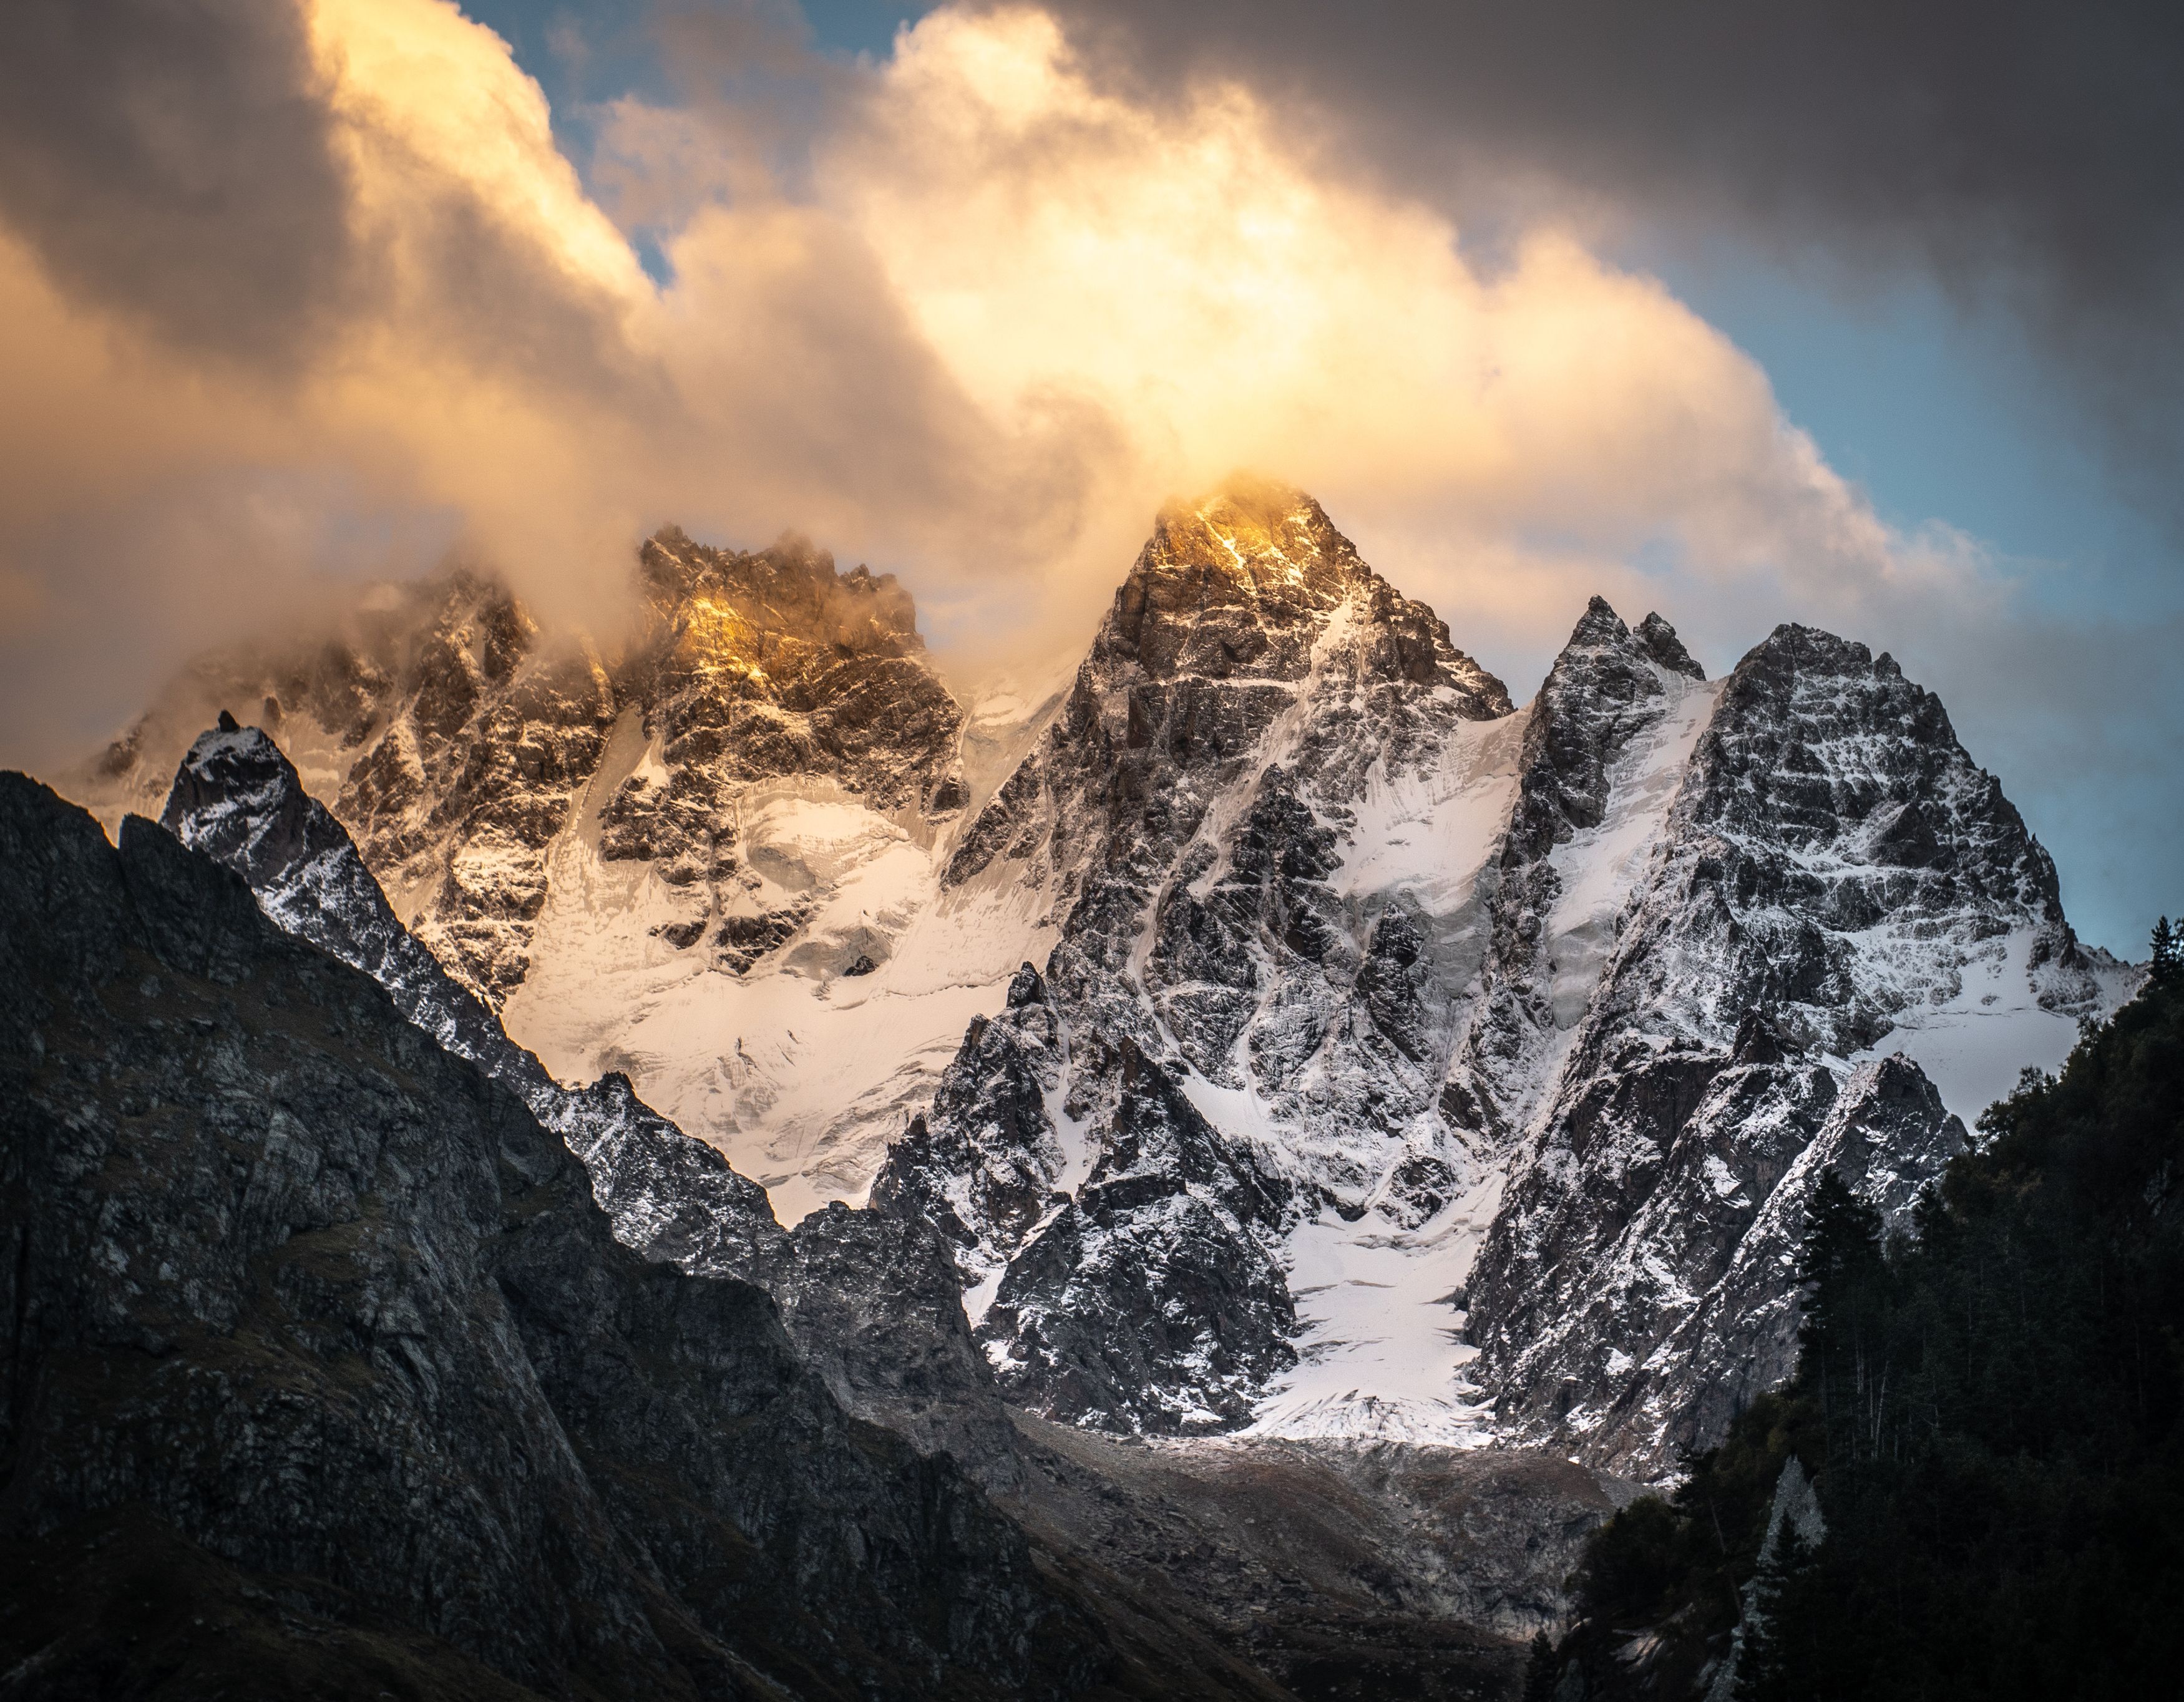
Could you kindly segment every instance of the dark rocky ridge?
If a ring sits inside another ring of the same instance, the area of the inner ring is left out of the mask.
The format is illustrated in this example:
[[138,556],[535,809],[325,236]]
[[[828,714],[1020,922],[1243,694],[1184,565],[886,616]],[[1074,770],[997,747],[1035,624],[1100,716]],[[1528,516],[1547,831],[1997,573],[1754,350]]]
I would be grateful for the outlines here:
[[510,1089],[584,1162],[593,1196],[624,1245],[699,1276],[740,1277],[772,1293],[800,1351],[850,1412],[900,1431],[928,1453],[944,1448],[989,1465],[1006,1481],[1005,1427],[990,1371],[973,1345],[959,1301],[961,1279],[951,1250],[922,1215],[907,1210],[816,1214],[783,1232],[763,1189],[641,1102],[620,1075],[576,1089],[554,1082],[532,1054],[509,1040],[497,1019],[401,926],[341,824],[304,791],[294,768],[261,731],[237,727],[231,720],[199,739],[179,768],[162,821],[181,842],[243,875],[265,913],[286,931],[374,977],[415,1026]]
[[[136,1503],[214,1583],[238,1569],[262,1595],[248,1616],[267,1627],[286,1608],[374,1635],[407,1636],[429,1666],[443,1644],[532,1689],[646,1687],[665,1695],[905,1695],[1171,1694],[1050,1580],[1017,1530],[950,1466],[846,1416],[796,1357],[761,1291],[647,1265],[614,1242],[577,1166],[513,1094],[435,1046],[365,977],[272,927],[241,881],[137,819],[115,852],[91,820],[32,782],[0,776],[0,1057],[5,1057],[5,1364],[0,1383],[1,1507],[12,1542],[31,1542]],[[114,1655],[81,1640],[44,1679],[58,1693]],[[435,1667],[440,1694],[457,1694],[468,1667]],[[1160,1651],[1167,1671],[1195,1671],[1186,1647]]]
[[595,1197],[621,1240],[649,1259],[669,1260],[705,1275],[754,1276],[783,1239],[764,1190],[638,1099],[626,1077],[612,1075],[582,1088],[562,1087],[529,1052],[510,1041],[497,1018],[401,926],[343,826],[304,790],[294,767],[262,730],[238,728],[231,719],[199,739],[181,764],[160,820],[182,843],[242,874],[268,915],[285,930],[370,976],[385,987],[403,1015],[446,1048],[510,1088],[584,1161]]

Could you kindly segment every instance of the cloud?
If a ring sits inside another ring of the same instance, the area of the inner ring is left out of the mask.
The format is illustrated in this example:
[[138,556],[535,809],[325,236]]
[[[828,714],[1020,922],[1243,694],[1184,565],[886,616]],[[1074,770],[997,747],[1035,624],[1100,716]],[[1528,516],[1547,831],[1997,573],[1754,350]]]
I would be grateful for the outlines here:
[[[89,36],[41,8],[11,44],[38,51],[42,101],[90,114],[4,141],[59,191],[0,194],[0,372],[17,403],[0,418],[0,759],[54,762],[119,722],[185,652],[254,622],[298,620],[330,582],[424,566],[447,548],[499,565],[548,619],[612,628],[635,540],[665,520],[746,545],[792,527],[904,574],[954,659],[1080,636],[1120,577],[1159,501],[1251,465],[1313,488],[1384,572],[1434,601],[1522,693],[1591,591],[1666,612],[1725,648],[1793,615],[1887,639],[1892,621],[2007,618],[2007,594],[1970,539],[1892,531],[1781,414],[1758,366],[1652,280],[1606,263],[1568,218],[1540,218],[1480,262],[1440,206],[1372,174],[1258,86],[1208,73],[1149,92],[1084,59],[1045,10],[932,13],[881,64],[847,69],[812,59],[792,30],[681,27],[677,104],[624,99],[597,111],[596,195],[557,147],[546,99],[497,37],[441,0],[165,0],[160,28],[189,19],[226,44],[216,65],[103,65]],[[193,174],[208,229],[166,229],[178,175]],[[287,160],[242,149],[231,111],[263,114]],[[145,204],[160,209],[132,248],[109,231]],[[640,265],[629,231],[658,245],[666,283]]]
[[369,270],[343,215],[348,186],[300,14],[286,5],[192,3],[192,0],[112,0],[92,8],[66,0],[13,0],[0,14],[0,218],[36,248],[52,275],[73,295],[114,310],[175,342],[234,360],[282,363],[299,359],[353,298]]
[[2184,12],[2154,0],[2101,0],[2077,6],[1948,0],[1914,6],[1847,0],[1822,4],[1632,6],[1619,0],[1380,0],[1336,8],[1301,0],[1208,0],[1184,8],[1149,0],[1055,0],[1055,10],[1110,81],[1153,99],[1213,75],[1245,82],[1294,124],[1346,147],[1396,187],[1480,221],[1523,226],[1546,208],[1596,224],[1727,230],[1857,290],[1880,268],[1914,267],[1937,277],[1961,303],[2005,312],[2102,433],[2114,467],[2141,503],[2184,527],[2172,470],[2184,448],[2184,362],[2174,353],[2184,312],[2184,182],[2173,164],[2184,111],[2175,69],[2184,58]]
[[[354,262],[315,290],[310,340],[283,342],[278,369],[195,359],[202,348],[246,348],[257,304],[239,296],[231,327],[165,328],[166,273],[148,257],[86,286],[43,225],[16,218],[10,284],[48,331],[14,352],[68,426],[23,433],[53,468],[14,491],[8,516],[19,537],[64,517],[95,487],[238,468],[343,472],[362,499],[463,518],[469,547],[501,559],[550,614],[597,618],[634,537],[669,516],[751,538],[791,526],[916,566],[930,592],[978,604],[1083,609],[1102,596],[1155,503],[1247,463],[1379,504],[1435,506],[1482,541],[1551,526],[1607,553],[1667,536],[1707,571],[1740,572],[1758,559],[1850,578],[1891,571],[1892,542],[1777,413],[1759,370],[1649,280],[1615,271],[1555,230],[1535,231],[1492,277],[1471,269],[1442,214],[1329,170],[1255,95],[1217,80],[1153,108],[1098,89],[1043,12],[932,14],[850,92],[827,70],[828,118],[797,192],[758,180],[713,107],[615,107],[602,130],[616,183],[660,231],[673,282],[657,286],[556,147],[544,97],[494,36],[438,0],[312,0],[292,31],[278,5],[218,12],[259,22],[259,106],[283,112],[278,70],[314,121],[297,188],[314,212],[293,239]],[[117,219],[145,190],[98,153],[74,161],[85,225]],[[777,34],[760,37],[760,70],[793,81],[796,63]],[[232,77],[168,86],[218,107]],[[254,225],[247,264],[283,270]],[[708,176],[709,142],[740,169]],[[185,111],[181,134],[217,125]]]

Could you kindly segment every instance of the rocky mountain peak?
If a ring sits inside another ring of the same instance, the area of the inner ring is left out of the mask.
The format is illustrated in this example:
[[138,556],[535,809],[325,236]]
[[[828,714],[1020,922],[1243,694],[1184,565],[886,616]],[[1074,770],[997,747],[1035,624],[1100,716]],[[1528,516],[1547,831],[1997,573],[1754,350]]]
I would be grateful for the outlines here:
[[1164,681],[1183,676],[1295,678],[1308,665],[1312,637],[1363,570],[1353,548],[1311,498],[1283,486],[1240,483],[1195,503],[1169,504],[1117,592],[1114,609],[1095,641],[1094,656],[1112,665],[1132,664],[1149,679]]
[[806,644],[825,650],[863,654],[905,655],[922,650],[913,600],[892,574],[875,576],[861,565],[843,575],[831,553],[791,532],[762,551],[728,551],[695,542],[678,527],[668,526],[648,541],[639,554],[640,581],[655,608],[674,626],[678,641],[700,654],[714,648],[748,660],[760,660],[766,645]]
[[1634,639],[1642,654],[1662,667],[1699,683],[1706,681],[1705,671],[1680,642],[1673,627],[1657,612],[1649,613],[1634,631]]
[[1490,948],[1444,1103],[1447,1114],[1478,1139],[1494,1145],[1522,1126],[1545,1089],[1562,1040],[1589,1008],[1618,925],[1616,915],[1651,839],[1664,820],[1681,777],[1681,763],[1712,705],[1699,670],[1667,622],[1654,613],[1634,632],[1602,597],[1592,597],[1526,715],[1515,796],[1500,848]]
[[1588,647],[1623,643],[1629,637],[1629,630],[1607,598],[1596,593],[1588,599],[1587,607],[1573,630],[1566,648]]
[[[2031,932],[2048,997],[2067,1006],[2098,996],[2062,916],[2054,866],[1997,781],[1964,752],[1937,697],[1905,678],[1892,659],[1819,630],[1786,623],[1746,655],[1726,681],[1679,804],[1691,885],[1677,898],[1655,967],[1692,950],[1738,963],[1738,1009],[1753,999],[1781,1004],[1790,1024],[1845,1054],[1875,1043],[1906,1010],[1954,998],[1967,962],[1993,957],[2011,933]],[[1906,943],[1865,974],[1852,967],[1876,932]]]
[[[1669,626],[1658,614],[1649,615],[1646,638],[1632,631],[1604,598],[1595,595],[1552,665],[1532,709],[1526,731],[1522,790],[1506,856],[1513,860],[1533,860],[1579,830],[1599,826],[1607,805],[1612,770],[1633,742],[1658,723],[1686,681],[1702,678]],[[1689,669],[1668,666],[1657,659],[1656,652],[1682,656]]]
[[1351,648],[1368,677],[1452,687],[1467,695],[1468,712],[1485,717],[1510,712],[1503,686],[1452,645],[1446,626],[1428,608],[1403,597],[1365,564],[1313,498],[1286,485],[1240,476],[1204,499],[1169,504],[1119,590],[1112,612],[1095,639],[1088,665],[1134,668],[1149,681],[1164,682],[1182,678],[1298,680],[1312,668],[1315,646],[1341,609],[1361,631]]

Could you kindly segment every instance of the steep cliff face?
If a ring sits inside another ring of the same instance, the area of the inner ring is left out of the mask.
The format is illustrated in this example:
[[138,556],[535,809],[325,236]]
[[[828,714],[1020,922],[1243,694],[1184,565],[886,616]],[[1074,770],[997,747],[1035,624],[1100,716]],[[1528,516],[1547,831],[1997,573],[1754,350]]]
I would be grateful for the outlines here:
[[[958,902],[1015,900],[1051,927],[1039,1038],[983,1028],[950,1067],[923,1122],[889,1160],[880,1185],[950,1199],[979,1277],[980,1331],[1012,1396],[1038,1410],[1125,1428],[1194,1429],[1248,1422],[1269,1379],[1298,1365],[1289,1275],[1300,1230],[1341,1238],[1346,1224],[1397,1259],[1402,1237],[1438,1238],[1477,1167],[1436,1108],[1459,998],[1485,943],[1468,886],[1498,823],[1497,773],[1514,741],[1490,737],[1513,713],[1505,690],[1453,645],[1442,622],[1372,572],[1309,498],[1280,487],[1246,483],[1161,517],[1044,738],[961,833],[944,882]],[[966,1218],[963,1205],[999,1198],[1011,1209]]]
[[1517,791],[1498,857],[1490,870],[1493,939],[1442,1103],[1446,1113],[1488,1145],[1501,1146],[1529,1124],[1567,1048],[1567,1038],[1589,1010],[1628,894],[1641,876],[1680,785],[1691,747],[1712,714],[1716,694],[1666,623],[1652,614],[1634,632],[1602,599],[1594,598],[1527,711]]
[[[637,1684],[666,1695],[1076,1694],[1104,1678],[1150,1694],[1084,1611],[1044,1582],[1022,1536],[946,1463],[849,1418],[798,1361],[761,1292],[646,1264],[614,1241],[576,1163],[514,1096],[402,1018],[377,985],[263,920],[244,884],[141,819],[126,822],[117,853],[88,818],[20,776],[0,776],[0,1032],[4,1301],[18,1323],[0,1346],[0,1449],[9,1543],[31,1543],[133,1505],[209,1575],[244,1574],[245,1616],[268,1632],[285,1615],[412,1637],[432,1694],[455,1694],[476,1665],[541,1693]],[[55,1627],[38,1677],[58,1691],[128,1655]],[[220,1638],[198,1638],[189,1658],[217,1664]]]
[[126,810],[156,811],[179,756],[218,709],[236,709],[280,737],[316,793],[337,809],[398,911],[454,975],[495,1007],[522,980],[545,889],[544,849],[568,820],[573,799],[599,765],[617,707],[615,684],[602,658],[586,644],[543,643],[535,623],[496,580],[460,569],[425,583],[376,588],[317,639],[255,644],[200,662],[70,787],[114,826]]
[[[1885,1204],[1929,1181],[1962,1142],[1962,1126],[1914,1057],[1950,1065],[1970,1010],[2008,1006],[2031,1047],[2123,990],[2118,968],[2081,951],[2063,920],[2051,864],[1993,780],[1965,755],[1939,704],[1884,656],[1807,628],[1784,626],[1747,656],[1727,681],[1691,754],[1642,872],[1614,915],[1607,953],[1468,1284],[1471,1333],[1482,1352],[1478,1374],[1518,1432],[1574,1438],[1604,1463],[1652,1467],[1718,1432],[1739,1388],[1787,1364],[1783,1223],[1802,1223],[1803,1200],[1850,1126],[1886,1129],[1894,1157],[1869,1182]],[[1845,1062],[1878,1046],[1909,1050],[1871,1080]]]

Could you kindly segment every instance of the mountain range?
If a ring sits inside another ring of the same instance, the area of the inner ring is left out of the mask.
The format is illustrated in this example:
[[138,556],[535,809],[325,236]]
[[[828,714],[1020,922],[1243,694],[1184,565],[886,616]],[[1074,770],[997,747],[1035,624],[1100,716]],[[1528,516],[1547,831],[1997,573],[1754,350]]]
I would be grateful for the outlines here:
[[[908,592],[794,539],[745,554],[662,531],[640,553],[641,624],[614,649],[541,630],[498,581],[468,571],[368,594],[331,631],[209,657],[61,787],[110,825],[118,854],[21,781],[13,829],[90,912],[81,925],[217,987],[230,955],[375,982],[415,1042],[370,1018],[372,1058],[426,1045],[454,1092],[572,1154],[601,1226],[562,1231],[541,1314],[644,1365],[689,1355],[595,1279],[760,1295],[766,1321],[710,1360],[771,1354],[773,1393],[896,1483],[863,1430],[937,1472],[920,1516],[959,1492],[1000,1521],[964,1549],[968,1606],[917,1629],[880,1572],[840,1571],[795,1614],[878,1589],[864,1670],[925,1663],[889,1694],[1071,1694],[1178,1659],[1210,1695],[1265,1673],[1302,1693],[1427,1658],[1447,1694],[1492,1694],[1500,1644],[1554,1621],[1572,1545],[1632,1483],[1665,1479],[1796,1362],[1798,1249],[1820,1179],[1838,1176],[1899,1230],[1985,1106],[2131,995],[2142,972],[2075,939],[2049,858],[1931,696],[1860,642],[1784,625],[1713,679],[1658,613],[1631,624],[1597,598],[1521,708],[1431,610],[1380,577],[1301,492],[1243,478],[1162,514],[1073,675],[1047,695],[960,702],[925,653]],[[560,1424],[592,1477],[553,1495],[649,1555],[692,1513],[619,1501],[582,1435],[632,1399],[673,1436],[695,1395],[556,1381],[563,1350],[521,1329],[540,1434]],[[708,1663],[788,1659],[663,1561],[624,1614],[703,1694]],[[532,1188],[577,1210],[545,1149],[485,1132],[400,1167],[467,1165],[513,1223]],[[1286,1515],[1272,1572],[1321,1605],[1277,1627],[1265,1538],[1210,1516],[1240,1473],[1355,1521],[1338,1541],[1321,1513]],[[387,1305],[497,1320],[500,1252],[457,1251],[430,1306],[365,1282]],[[270,928],[171,947],[191,882],[210,915],[247,889]],[[672,1493],[766,1545],[722,1467],[691,1467]],[[1011,1654],[962,1630],[986,1610],[1072,1629]],[[537,1664],[444,1627],[434,1632],[521,1683]],[[1454,1655],[1418,1628],[1455,1621],[1485,1639]],[[985,1564],[1045,1597],[983,1595]],[[224,1549],[189,1509],[165,1510],[187,1539]],[[423,1351],[471,1353],[432,1323]]]

